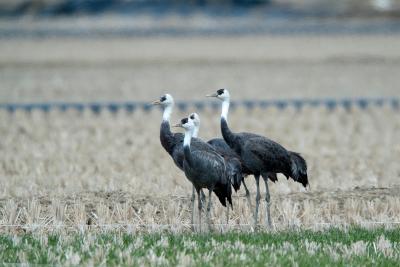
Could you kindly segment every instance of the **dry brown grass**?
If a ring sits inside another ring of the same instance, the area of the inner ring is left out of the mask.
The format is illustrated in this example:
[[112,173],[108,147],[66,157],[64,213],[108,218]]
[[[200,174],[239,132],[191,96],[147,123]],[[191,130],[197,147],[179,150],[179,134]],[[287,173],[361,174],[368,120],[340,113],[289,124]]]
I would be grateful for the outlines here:
[[[225,39],[201,39],[77,40],[8,40],[0,43],[0,59],[1,101],[94,100],[152,100],[168,90],[178,99],[200,99],[220,86],[231,85],[234,99],[255,98],[304,97],[385,96],[398,95],[399,67],[398,37],[374,37],[255,38]],[[160,145],[158,137],[161,112],[156,109],[148,113],[138,110],[132,114],[103,112],[98,116],[86,111],[81,114],[71,111],[64,113],[54,110],[47,114],[35,111],[30,114],[19,111],[12,115],[0,110],[0,224],[24,224],[31,228],[36,225],[54,227],[61,225],[73,226],[91,224],[103,225],[114,224],[172,224],[181,229],[188,223],[188,197],[191,186]],[[273,198],[272,213],[276,226],[300,225],[305,226],[317,223],[360,223],[364,221],[382,221],[388,223],[399,221],[400,133],[400,113],[389,107],[330,111],[320,108],[307,107],[300,112],[290,108],[283,111],[274,109],[234,110],[229,117],[233,130],[256,132],[267,136],[281,143],[289,149],[301,152],[307,160],[312,191],[307,193],[300,185],[281,177],[277,183],[270,186]],[[219,135],[218,112],[207,110],[200,112],[202,120],[201,135],[205,140]],[[235,198],[230,226],[251,223],[251,214],[243,198]],[[215,201],[214,210],[214,223],[223,223],[224,217],[222,207]],[[253,177],[248,177],[248,183],[254,196]],[[176,112],[173,117],[176,121],[186,114]]]
[[[0,232],[41,231],[52,231],[56,230],[67,231],[105,230],[154,231],[164,230],[185,231],[190,229],[190,222],[189,197],[175,196],[162,197],[140,196],[120,190],[112,192],[83,192],[61,197],[16,198],[0,201],[0,209],[2,216]],[[274,226],[276,230],[292,228],[322,229],[333,226],[338,227],[356,223],[365,227],[392,226],[393,221],[398,223],[400,219],[399,198],[400,187],[396,186],[391,188],[357,188],[353,190],[343,191],[279,194],[272,195],[272,210]],[[238,195],[234,200],[234,208],[230,215],[230,222],[226,225],[223,207],[218,204],[213,208],[213,219],[214,229],[227,230],[237,229],[244,230],[252,230],[252,212],[248,208],[244,197]],[[262,210],[261,217],[265,215]]]
[[[3,110],[1,114],[1,155],[2,197],[14,196],[19,197],[46,194],[58,195],[64,193],[91,190],[124,190],[142,195],[155,195],[186,194],[190,188],[184,177],[171,161],[168,155],[161,147],[158,136],[161,112],[155,110],[149,113],[138,111],[132,114],[121,112],[115,115],[105,112],[98,116],[88,111],[82,114],[72,112],[62,113],[56,110],[46,115],[38,111],[28,114],[20,111],[11,116]],[[400,157],[400,116],[398,112],[389,108],[355,109],[349,112],[342,110],[330,112],[322,108],[309,108],[300,112],[290,109],[279,111],[274,109],[246,111],[242,109],[232,112],[230,119],[232,129],[255,132],[268,136],[292,150],[301,152],[308,161],[311,185],[313,190],[333,189],[348,189],[358,186],[387,186],[397,184],[400,168],[395,159]],[[202,112],[202,128],[201,135],[205,140],[219,135],[218,114],[210,110]],[[272,189],[287,193],[302,190],[300,185],[281,179]],[[185,114],[175,114],[174,119],[179,120]]]
[[[82,114],[53,112],[46,114],[39,112],[28,114],[20,111],[13,115],[1,112],[1,156],[2,212],[3,224],[54,225],[84,225],[88,222],[101,225],[118,224],[172,224],[183,229],[189,223],[188,200],[190,184],[161,147],[158,138],[160,112],[156,110],[145,114],[141,110],[132,114],[119,113],[115,115],[105,112],[98,116],[88,112]],[[271,188],[273,198],[272,215],[277,226],[300,225],[304,226],[319,223],[360,223],[364,221],[375,221],[390,222],[399,221],[399,188],[389,189],[398,183],[400,167],[394,159],[400,157],[400,137],[399,113],[389,108],[371,108],[364,111],[356,109],[349,112],[342,110],[330,112],[322,108],[310,108],[299,112],[289,109],[282,112],[274,109],[247,111],[239,109],[231,113],[232,129],[252,131],[267,135],[293,150],[301,151],[308,162],[312,192],[307,192],[299,185],[282,177]],[[246,225],[251,222],[251,213],[242,197],[235,198],[231,221],[232,226]],[[203,123],[201,135],[207,139],[218,135],[218,116],[210,109],[202,113]],[[224,211],[216,201],[214,207],[214,223],[224,223]],[[248,182],[254,197],[253,177],[248,177]],[[368,189],[351,191],[354,187],[362,187]],[[387,187],[381,191],[367,188]],[[176,114],[174,118],[179,119],[184,114]]]

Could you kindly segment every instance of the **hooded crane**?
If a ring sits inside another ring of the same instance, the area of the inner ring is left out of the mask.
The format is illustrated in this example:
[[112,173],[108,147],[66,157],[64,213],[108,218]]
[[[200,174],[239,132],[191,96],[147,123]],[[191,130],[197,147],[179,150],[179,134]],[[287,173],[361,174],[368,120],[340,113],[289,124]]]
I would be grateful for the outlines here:
[[[178,124],[174,127],[180,127],[185,129],[183,148],[184,152],[184,159],[183,166],[186,177],[191,181],[197,192],[198,198],[200,198],[200,190],[206,187],[209,191],[207,211],[208,228],[210,229],[211,220],[210,215],[212,201],[211,193],[214,191],[220,200],[222,195],[225,201],[226,198],[232,207],[232,201],[231,196],[232,192],[231,187],[231,182],[227,173],[225,160],[219,154],[212,150],[197,150],[191,149],[191,143],[193,134],[195,130],[195,126],[192,120],[185,118]],[[202,205],[201,201],[198,201],[199,223],[200,232],[201,230],[201,213]]]
[[[233,186],[236,192],[240,188],[241,182],[245,189],[245,194],[250,211],[252,208],[250,197],[250,193],[244,179],[252,172],[246,168],[244,164],[243,164],[239,155],[227,144],[223,138],[214,138],[206,142],[209,144],[221,155],[229,162],[228,166],[230,166],[231,170],[231,178],[232,176],[234,181]],[[193,113],[189,116],[194,121],[196,128],[193,136],[197,138],[198,134],[200,125],[200,119],[197,113]],[[277,181],[277,173],[268,173],[268,177],[273,181]]]
[[[240,187],[242,182],[244,186],[249,207],[251,209],[250,193],[244,181],[244,177],[248,175],[248,171],[243,168],[241,160],[238,154],[230,148],[226,142],[221,138],[214,138],[206,142],[209,144],[224,158],[227,163],[228,171],[229,175],[231,178],[233,186],[236,192]],[[200,118],[197,113],[193,113],[189,115],[189,119],[193,120],[195,127],[193,134],[193,137],[198,137],[198,134],[200,126]]]
[[244,132],[242,133],[234,133],[229,129],[227,121],[230,102],[230,95],[228,89],[219,89],[216,93],[207,96],[217,98],[222,101],[221,126],[221,130],[223,137],[226,142],[240,157],[245,168],[249,170],[255,177],[257,189],[256,202],[256,207],[254,215],[254,225],[257,226],[259,204],[261,196],[260,197],[259,179],[261,174],[265,183],[266,191],[266,222],[269,227],[272,227],[270,212],[270,195],[268,185],[268,177],[275,183],[277,173],[282,173],[288,178],[290,177],[297,182],[301,183],[305,188],[308,184],[307,167],[306,162],[298,153],[289,151],[279,144],[265,137],[256,134]]
[[[172,113],[174,105],[174,99],[170,94],[166,94],[162,96],[161,95],[160,99],[152,102],[153,105],[161,105],[163,109],[163,117],[162,122],[160,128],[160,140],[163,147],[172,158],[176,166],[184,172],[183,164],[184,160],[183,141],[185,136],[181,133],[172,133],[170,129],[170,117]],[[200,140],[195,137],[192,141],[192,150],[212,150],[212,147]],[[195,187],[193,187],[191,201],[192,210],[191,217],[192,230],[194,226],[194,215],[195,193]],[[226,199],[218,192],[216,192],[222,204],[226,207]],[[205,201],[205,196],[202,190],[200,192],[202,196],[198,201]]]

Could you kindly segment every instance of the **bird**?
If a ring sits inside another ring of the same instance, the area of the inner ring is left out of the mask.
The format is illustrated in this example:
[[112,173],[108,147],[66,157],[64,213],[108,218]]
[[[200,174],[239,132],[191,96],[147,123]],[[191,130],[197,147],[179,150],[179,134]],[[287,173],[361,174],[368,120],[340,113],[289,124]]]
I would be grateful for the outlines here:
[[[162,95],[159,99],[152,102],[153,105],[160,105],[163,109],[163,115],[161,124],[160,129],[160,142],[163,147],[172,158],[176,166],[182,171],[184,171],[183,166],[184,155],[183,154],[183,141],[184,137],[182,133],[175,133],[171,132],[170,122],[170,118],[174,107],[175,102],[173,97],[169,93]],[[195,189],[193,186],[192,190],[191,203],[192,208],[191,219],[191,224],[193,230],[194,228],[194,213],[195,193]],[[201,198],[197,201],[204,201],[205,195],[201,190]]]
[[[160,105],[163,109],[163,115],[161,124],[160,129],[160,142],[163,147],[172,158],[175,164],[178,168],[184,172],[183,164],[184,160],[184,156],[183,145],[184,135],[181,133],[175,133],[171,132],[170,122],[170,118],[174,107],[174,99],[171,94],[163,94],[159,99],[152,102],[153,105]],[[196,138],[193,138],[192,143],[192,150],[210,150],[214,149],[211,146]],[[191,206],[191,222],[192,230],[194,230],[194,216],[195,194],[195,189],[196,188],[192,187]],[[217,192],[219,199],[224,206],[226,206],[226,199],[222,195]],[[201,198],[198,199],[199,202],[205,202],[205,193],[201,190],[200,192]]]
[[[231,182],[227,173],[226,163],[222,156],[217,153],[213,150],[196,150],[191,148],[192,137],[195,130],[195,126],[192,119],[187,118],[183,118],[180,123],[173,126],[180,127],[185,130],[183,146],[184,154],[184,159],[183,166],[185,174],[188,179],[192,183],[196,190],[199,199],[200,196],[200,190],[205,187],[209,192],[207,211],[208,228],[210,229],[211,221],[210,214],[212,202],[212,192],[214,192],[218,197],[223,205],[225,206],[221,198],[222,197],[225,202],[227,199],[232,208],[232,197],[231,199],[232,191]],[[198,204],[199,220],[199,227],[201,233],[201,214],[202,204],[199,200]]]
[[[230,148],[223,138],[214,138],[207,141],[207,143],[211,145],[217,152],[219,154],[224,158],[227,163],[228,171],[230,177],[232,181],[232,185],[236,192],[239,190],[242,183],[245,189],[246,195],[245,195],[250,209],[251,207],[250,193],[245,183],[244,178],[248,175],[248,171],[244,167],[238,154]],[[201,122],[198,113],[190,113],[189,118],[194,121],[195,128],[193,133],[193,137],[198,137],[199,130]]]
[[220,124],[222,135],[225,141],[240,157],[243,165],[255,178],[257,189],[256,202],[256,206],[254,214],[254,227],[257,226],[259,204],[261,198],[260,194],[259,181],[260,176],[263,178],[266,189],[266,223],[269,228],[272,228],[270,212],[270,195],[268,185],[268,178],[275,182],[277,179],[276,173],[281,173],[289,179],[289,177],[295,181],[301,183],[305,188],[309,184],[307,172],[307,165],[305,160],[299,153],[286,150],[283,146],[263,136],[257,134],[245,132],[237,133],[232,132],[228,125],[228,114],[230,102],[230,92],[226,89],[219,89],[214,93],[206,96],[216,98],[222,101],[222,108]]

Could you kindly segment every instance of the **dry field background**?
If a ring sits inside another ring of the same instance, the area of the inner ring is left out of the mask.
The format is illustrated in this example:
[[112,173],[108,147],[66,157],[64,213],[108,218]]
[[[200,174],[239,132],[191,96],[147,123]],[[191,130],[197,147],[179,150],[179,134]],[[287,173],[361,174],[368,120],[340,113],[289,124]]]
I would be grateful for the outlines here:
[[102,100],[140,100],[147,101],[167,91],[173,93],[177,99],[192,100],[202,99],[204,93],[221,87],[228,87],[233,90],[235,99],[263,99],[319,97],[400,96],[398,85],[400,81],[400,39],[397,35],[355,36],[347,35],[316,36],[264,37],[260,36],[236,37],[153,38],[121,39],[106,38],[84,39],[69,38],[31,39],[2,39],[0,43],[0,75],[2,87],[0,91],[0,102],[16,102],[58,100],[85,101]]
[[[230,86],[234,100],[254,99],[399,96],[400,38],[387,36],[338,36],[334,37],[257,37],[223,38],[87,39],[5,40],[0,43],[0,102],[134,100],[151,101],[167,91],[177,98],[196,100],[222,86]],[[100,114],[52,111],[47,114],[37,111],[28,114],[21,111],[11,114],[0,110],[0,217],[1,231],[18,230],[17,224],[31,228],[77,226],[128,227],[136,229],[156,229],[163,226],[176,229],[187,229],[189,221],[189,202],[190,184],[174,165],[160,145],[158,137],[162,111],[154,109],[149,112],[138,110],[131,114],[121,112],[114,114],[105,111]],[[273,221],[278,229],[293,226],[314,227],[319,225],[376,222],[392,223],[400,221],[400,164],[400,112],[388,106],[359,109],[329,111],[321,107],[306,107],[299,112],[291,108],[281,111],[273,108],[248,110],[238,108],[230,113],[231,129],[261,133],[277,141],[289,149],[301,152],[308,161],[311,191],[305,191],[300,185],[281,177],[276,184],[271,185]],[[230,215],[229,228],[245,227],[253,221],[241,190],[234,199],[234,208]],[[219,112],[208,109],[200,112],[202,120],[201,135],[205,140],[219,135]],[[224,223],[224,209],[215,201],[214,210],[214,224]],[[254,196],[255,188],[252,177],[247,177],[249,185]],[[185,115],[177,110],[172,117],[177,120]]]

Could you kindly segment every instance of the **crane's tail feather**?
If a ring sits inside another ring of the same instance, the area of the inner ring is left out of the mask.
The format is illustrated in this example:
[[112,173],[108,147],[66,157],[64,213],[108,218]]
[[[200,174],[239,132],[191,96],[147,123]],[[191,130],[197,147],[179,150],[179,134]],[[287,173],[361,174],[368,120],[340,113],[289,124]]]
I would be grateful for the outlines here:
[[226,207],[226,197],[221,193],[219,189],[214,189],[214,191],[213,191],[217,196],[221,204],[225,207]]
[[227,168],[227,177],[232,185],[236,193],[240,188],[241,184],[241,183],[243,179],[243,175],[240,161],[239,161],[235,159],[231,159],[228,161]]
[[217,184],[213,191],[217,196],[221,204],[225,207],[227,206],[226,201],[227,199],[228,201],[228,202],[231,206],[233,209],[232,198],[232,190],[231,183],[224,184],[220,183],[218,184]]
[[240,188],[241,184],[241,183],[243,179],[244,178],[242,173],[240,169],[234,169],[233,171],[229,172],[228,178],[233,187],[236,193]]
[[277,180],[278,182],[277,174],[275,173],[268,173],[268,175],[267,175],[270,180],[275,183]]
[[291,174],[290,176],[296,181],[300,183],[306,188],[309,184],[307,172],[307,164],[305,160],[299,153],[293,152],[289,152],[290,157],[291,161]]

